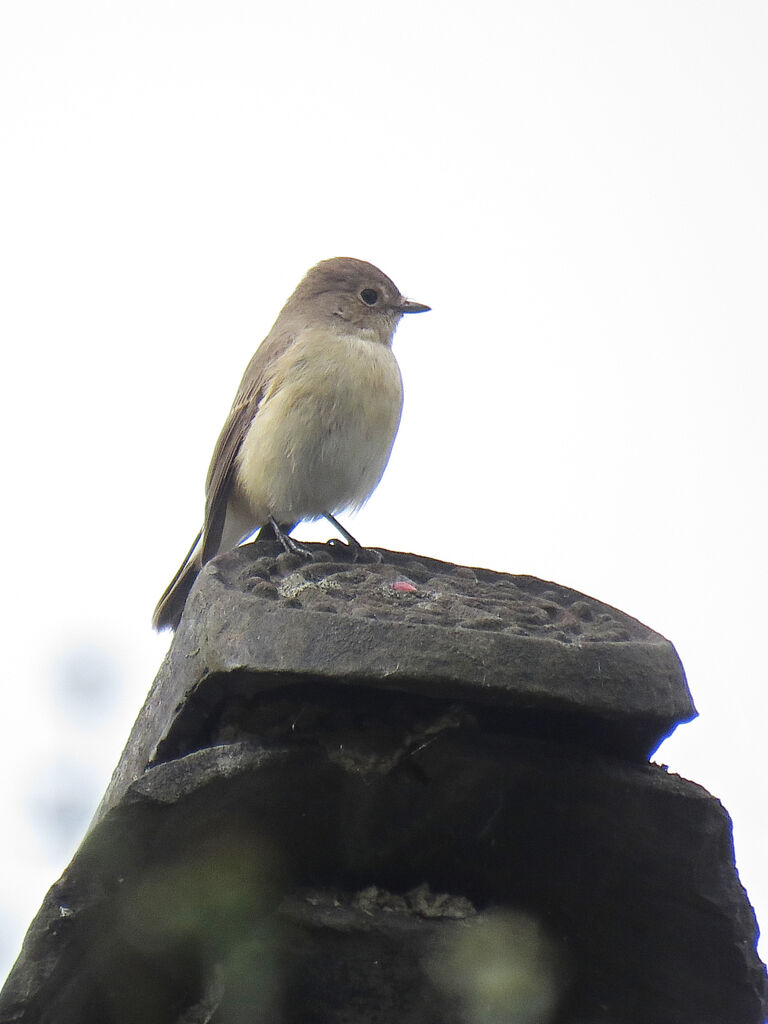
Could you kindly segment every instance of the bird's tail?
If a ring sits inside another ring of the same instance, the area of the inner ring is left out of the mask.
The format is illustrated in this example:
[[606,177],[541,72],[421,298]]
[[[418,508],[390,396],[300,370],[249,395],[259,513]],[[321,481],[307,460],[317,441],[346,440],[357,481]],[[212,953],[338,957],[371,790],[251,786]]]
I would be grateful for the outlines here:
[[154,611],[152,622],[155,629],[160,630],[167,628],[175,630],[178,626],[189,593],[202,565],[201,552],[202,529],[198,534],[182,564],[161,597]]

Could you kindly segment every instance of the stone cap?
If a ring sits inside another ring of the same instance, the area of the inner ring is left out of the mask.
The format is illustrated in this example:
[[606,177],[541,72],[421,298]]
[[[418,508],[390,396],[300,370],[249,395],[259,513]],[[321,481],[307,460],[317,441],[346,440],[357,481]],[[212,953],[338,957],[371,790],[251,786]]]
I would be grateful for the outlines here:
[[204,723],[232,696],[298,685],[337,685],[403,692],[444,701],[462,701],[498,711],[510,732],[542,732],[636,758],[646,758],[675,726],[696,716],[679,658],[670,642],[627,614],[571,589],[535,578],[460,566],[417,555],[384,550],[382,563],[351,564],[345,546],[309,545],[315,560],[308,562],[283,552],[276,542],[262,541],[240,547],[208,563],[194,586],[174,641],[155,681],[97,815],[101,815],[150,764],[181,756],[206,744]]

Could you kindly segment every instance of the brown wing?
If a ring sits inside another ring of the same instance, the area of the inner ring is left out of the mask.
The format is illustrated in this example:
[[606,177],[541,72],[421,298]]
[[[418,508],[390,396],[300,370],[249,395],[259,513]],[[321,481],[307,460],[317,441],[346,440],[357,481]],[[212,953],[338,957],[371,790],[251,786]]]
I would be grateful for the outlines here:
[[276,333],[273,329],[254,354],[245,371],[232,407],[216,444],[206,480],[206,506],[203,532],[202,565],[218,553],[225,522],[228,503],[234,481],[236,466],[236,457],[271,379],[274,364],[293,342],[295,335],[293,331],[284,329]]

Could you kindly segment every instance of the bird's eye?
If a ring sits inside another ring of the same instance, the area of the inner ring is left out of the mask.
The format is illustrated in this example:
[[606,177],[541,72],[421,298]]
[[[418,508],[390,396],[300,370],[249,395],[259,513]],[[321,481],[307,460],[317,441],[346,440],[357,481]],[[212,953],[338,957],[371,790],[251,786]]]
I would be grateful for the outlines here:
[[374,306],[377,302],[379,298],[379,295],[377,291],[371,288],[365,288],[360,293],[360,297],[367,306]]

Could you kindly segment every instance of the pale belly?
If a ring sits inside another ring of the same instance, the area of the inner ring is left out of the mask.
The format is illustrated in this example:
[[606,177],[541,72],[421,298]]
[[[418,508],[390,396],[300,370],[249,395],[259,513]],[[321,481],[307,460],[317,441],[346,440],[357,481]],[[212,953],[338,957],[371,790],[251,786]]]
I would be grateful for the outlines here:
[[386,466],[399,423],[402,404],[402,385],[395,357],[389,348],[377,342],[339,336],[316,338],[292,347],[273,389],[262,404],[238,454],[238,489],[241,503],[247,505],[254,526],[262,525],[270,515],[285,524],[361,506],[375,489]]

